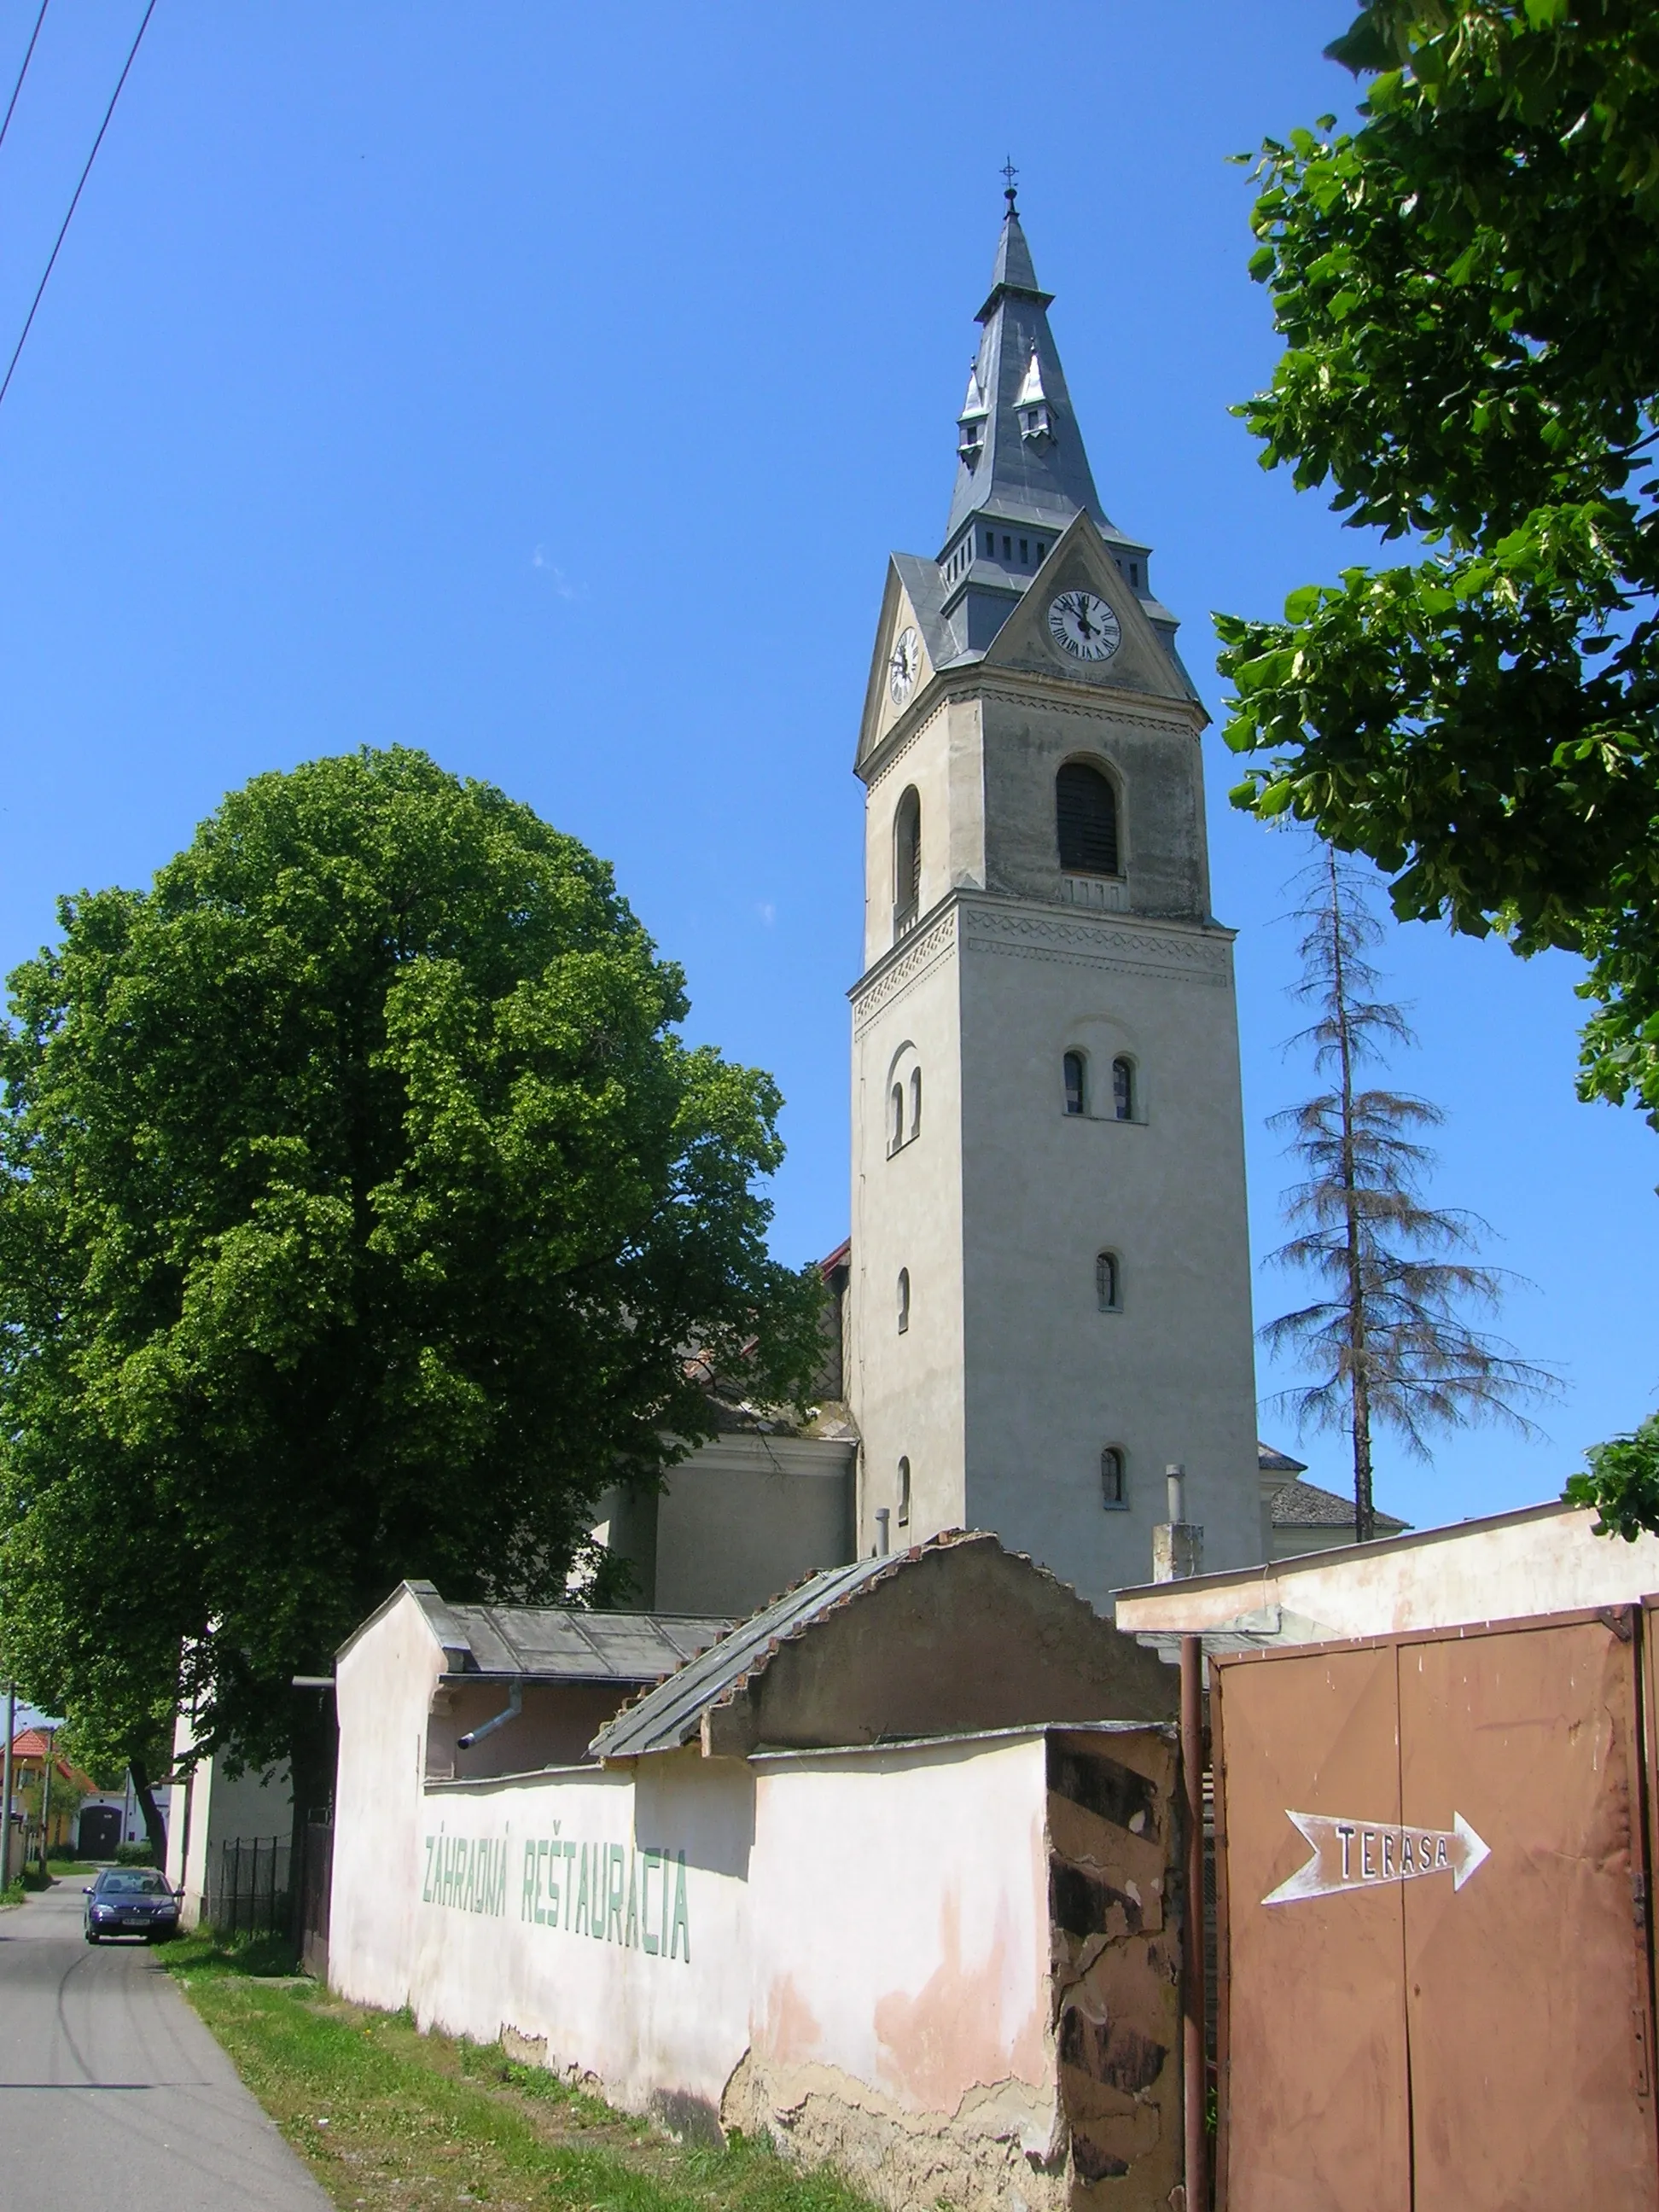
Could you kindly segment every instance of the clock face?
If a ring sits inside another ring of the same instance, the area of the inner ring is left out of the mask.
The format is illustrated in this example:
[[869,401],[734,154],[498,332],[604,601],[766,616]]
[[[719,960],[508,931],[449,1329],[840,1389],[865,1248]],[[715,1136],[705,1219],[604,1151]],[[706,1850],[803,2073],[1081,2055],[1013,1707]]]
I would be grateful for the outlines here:
[[903,706],[914,688],[921,667],[921,648],[918,634],[914,627],[907,627],[896,640],[889,662],[889,681],[890,696],[895,706]]
[[1048,613],[1048,627],[1056,645],[1072,658],[1093,662],[1107,659],[1118,649],[1122,636],[1118,618],[1108,603],[1088,590],[1078,589],[1062,592],[1052,602]]

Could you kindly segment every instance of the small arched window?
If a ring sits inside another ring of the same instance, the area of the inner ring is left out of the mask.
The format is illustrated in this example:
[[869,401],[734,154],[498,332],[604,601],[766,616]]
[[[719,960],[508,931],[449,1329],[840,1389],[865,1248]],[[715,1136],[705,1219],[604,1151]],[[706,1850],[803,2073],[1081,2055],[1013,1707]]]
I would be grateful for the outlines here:
[[1125,1455],[1121,1447],[1109,1445],[1101,1451],[1100,1461],[1101,1499],[1103,1508],[1110,1510],[1122,1509],[1127,1505]]
[[1126,1121],[1133,1120],[1135,1109],[1133,1064],[1127,1057],[1119,1056],[1114,1060],[1112,1068],[1114,1108],[1115,1119]]
[[1097,1254],[1096,1267],[1096,1281],[1098,1309],[1103,1311],[1121,1311],[1121,1273],[1118,1257],[1109,1250]]
[[1067,1115],[1084,1115],[1086,1111],[1086,1067],[1085,1055],[1079,1051],[1068,1051],[1063,1058],[1064,1109]]
[[912,1072],[910,1079],[911,1112],[909,1133],[910,1139],[914,1139],[920,1134],[921,1125],[922,1077],[921,1069],[918,1066]]
[[911,1516],[911,1468],[908,1456],[902,1456],[897,1462],[898,1487],[897,1522],[900,1527],[908,1527]]
[[897,1328],[899,1333],[907,1333],[909,1324],[910,1305],[910,1280],[908,1269],[901,1269],[897,1279]]
[[1116,793],[1106,775],[1088,763],[1074,761],[1060,767],[1056,780],[1056,820],[1060,866],[1065,872],[1115,876],[1120,873]]
[[921,879],[920,797],[914,786],[902,793],[896,811],[894,824],[893,871],[895,936],[901,934],[915,922],[918,908]]
[[904,1142],[903,1118],[904,1113],[904,1095],[902,1081],[892,1085],[890,1102],[890,1155],[897,1152]]

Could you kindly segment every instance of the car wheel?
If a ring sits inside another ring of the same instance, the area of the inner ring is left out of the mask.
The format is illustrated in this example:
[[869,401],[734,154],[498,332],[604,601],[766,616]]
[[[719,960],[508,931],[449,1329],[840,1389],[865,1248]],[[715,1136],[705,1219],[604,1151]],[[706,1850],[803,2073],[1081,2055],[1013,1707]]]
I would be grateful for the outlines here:
[[96,1945],[100,1940],[100,1934],[88,1927],[84,1932],[85,1936],[85,1940],[88,1944]]

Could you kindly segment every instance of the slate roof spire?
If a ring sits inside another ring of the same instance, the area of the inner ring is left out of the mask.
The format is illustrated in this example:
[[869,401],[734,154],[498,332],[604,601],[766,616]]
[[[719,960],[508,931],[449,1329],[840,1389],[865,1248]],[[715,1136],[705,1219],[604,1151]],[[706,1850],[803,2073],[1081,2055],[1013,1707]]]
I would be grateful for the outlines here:
[[[1054,297],[1041,289],[1018,210],[1011,164],[1006,193],[1007,207],[996,250],[990,292],[976,316],[983,332],[969,379],[984,420],[958,442],[958,466],[940,562],[945,566],[970,521],[978,517],[1043,532],[1050,543],[1082,508],[1105,531],[1112,528],[1098,499],[1046,313]],[[1039,408],[1032,406],[1029,394],[1035,368]]]

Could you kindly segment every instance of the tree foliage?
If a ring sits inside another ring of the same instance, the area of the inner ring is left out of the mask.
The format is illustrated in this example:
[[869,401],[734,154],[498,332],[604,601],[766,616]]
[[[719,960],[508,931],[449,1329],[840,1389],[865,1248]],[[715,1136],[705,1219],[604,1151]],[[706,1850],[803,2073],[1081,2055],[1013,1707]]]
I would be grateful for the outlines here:
[[1315,1279],[1322,1294],[1266,1325],[1260,1333],[1271,1350],[1297,1358],[1315,1379],[1283,1395],[1303,1426],[1346,1429],[1352,1446],[1357,1540],[1374,1537],[1373,1425],[1389,1426],[1422,1459],[1433,1433],[1493,1419],[1526,1431],[1517,1404],[1550,1393],[1553,1377],[1465,1322],[1460,1307],[1497,1307],[1504,1279],[1472,1258],[1479,1222],[1467,1213],[1426,1206],[1420,1194],[1434,1155],[1419,1139],[1443,1118],[1430,1101],[1361,1083],[1364,1065],[1413,1040],[1402,1008],[1377,997],[1378,972],[1367,956],[1382,936],[1358,866],[1328,849],[1302,878],[1299,1000],[1315,1009],[1316,1020],[1286,1048],[1310,1047],[1316,1070],[1331,1086],[1271,1120],[1288,1132],[1304,1176],[1284,1201],[1295,1235],[1271,1257],[1276,1264]]
[[712,1426],[688,1346],[778,1401],[805,1395],[817,1351],[817,1284],[767,1257],[769,1205],[756,1186],[781,1160],[773,1082],[679,1037],[686,993],[590,853],[491,787],[456,781],[418,752],[396,750],[319,761],[234,793],[144,893],[111,890],[63,902],[60,939],[11,977],[13,1021],[0,1053],[0,1636],[20,1678],[107,1747],[147,1758],[179,1695],[196,1707],[202,1741],[261,1762],[289,1754],[305,1729],[289,1679],[327,1669],[337,1645],[403,1576],[425,1576],[456,1598],[557,1598],[586,1557],[593,1501],[616,1481],[650,1482]]
[[1289,466],[1299,488],[1326,487],[1349,521],[1407,543],[1399,564],[1358,564],[1290,595],[1281,623],[1219,617],[1233,748],[1256,757],[1235,799],[1267,817],[1285,812],[1389,872],[1397,914],[1504,932],[1517,951],[1568,947],[1589,958],[1580,1094],[1639,1103],[1659,1126],[1659,488],[1654,468],[1659,367],[1659,15],[1642,0],[1373,0],[1331,52],[1368,80],[1358,131],[1297,131],[1263,149],[1252,273],[1269,288],[1285,348],[1269,388],[1242,409],[1268,466]]
[[1643,1533],[1659,1534],[1659,1413],[1648,1418],[1636,1431],[1591,1448],[1587,1454],[1589,1469],[1569,1479],[1564,1495],[1572,1504],[1596,1509],[1599,1516],[1593,1533],[1604,1536],[1617,1535],[1631,1542]]

